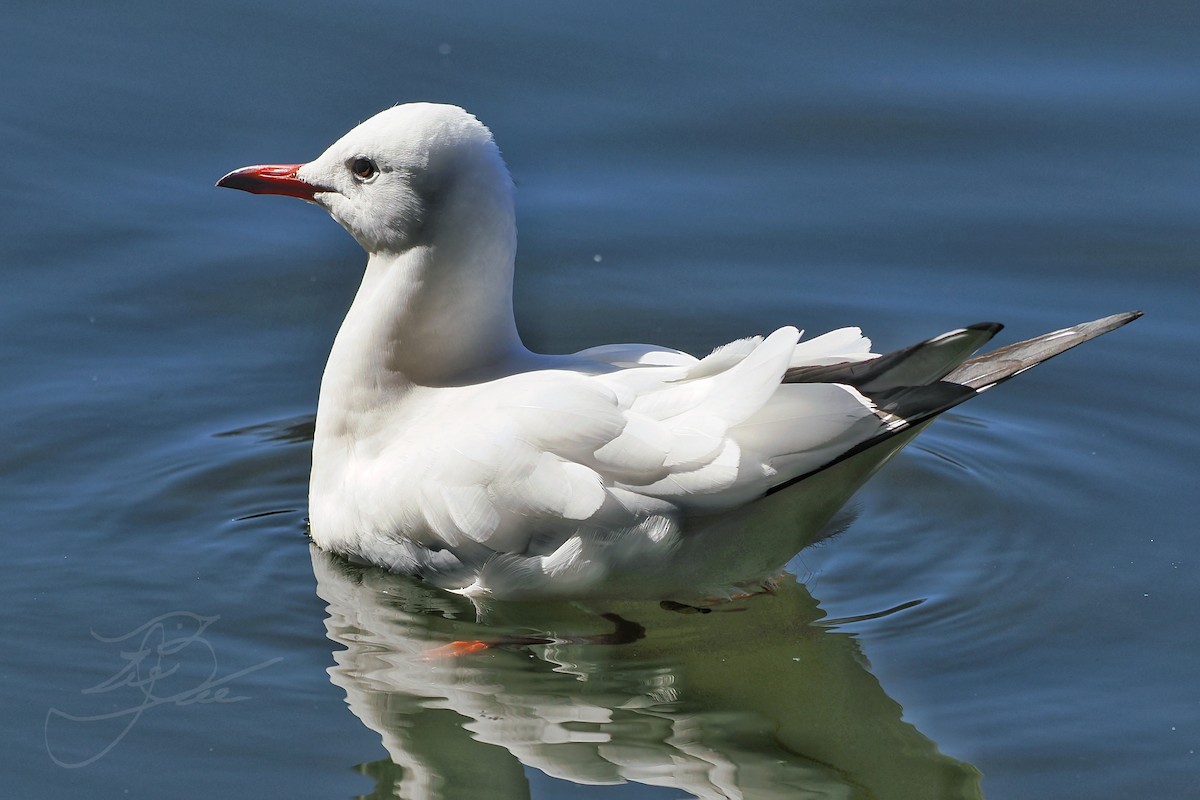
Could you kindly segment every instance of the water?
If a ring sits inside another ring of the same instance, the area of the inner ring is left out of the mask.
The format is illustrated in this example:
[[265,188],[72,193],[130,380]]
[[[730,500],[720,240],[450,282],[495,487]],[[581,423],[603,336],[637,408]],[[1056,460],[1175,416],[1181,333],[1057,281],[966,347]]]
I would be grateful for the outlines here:
[[[5,628],[3,794],[24,797],[438,797],[631,798],[728,797],[1181,797],[1200,791],[1199,609],[1194,541],[1198,307],[1200,15],[1190,3],[762,4],[752,11],[725,5],[412,4],[60,4],[10,7],[2,35],[0,138],[5,184],[0,322]],[[315,208],[211,189],[215,177],[246,163],[306,160],[357,121],[396,101],[447,100],[469,107],[494,129],[519,185],[518,314],[529,345],[558,352],[609,341],[657,341],[695,351],[793,321],[813,332],[858,323],[884,348],[982,318],[1008,322],[1003,342],[1135,306],[1147,317],[965,406],[933,427],[857,496],[857,522],[836,540],[798,555],[778,590],[701,616],[628,603],[606,608],[504,606],[479,623],[470,607],[413,583],[311,556],[303,532],[310,419],[326,350],[353,293],[362,259],[355,245]],[[428,659],[429,649],[487,635],[510,644],[460,658]],[[612,643],[622,624],[644,627],[643,639]]]

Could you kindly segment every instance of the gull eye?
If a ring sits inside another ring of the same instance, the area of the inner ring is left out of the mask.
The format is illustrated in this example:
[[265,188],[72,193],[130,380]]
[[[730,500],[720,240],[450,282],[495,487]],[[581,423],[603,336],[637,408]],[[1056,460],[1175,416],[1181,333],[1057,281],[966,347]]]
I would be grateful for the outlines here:
[[353,174],[360,180],[365,181],[369,180],[377,175],[379,171],[374,162],[370,159],[364,156],[357,156],[351,163],[350,168]]

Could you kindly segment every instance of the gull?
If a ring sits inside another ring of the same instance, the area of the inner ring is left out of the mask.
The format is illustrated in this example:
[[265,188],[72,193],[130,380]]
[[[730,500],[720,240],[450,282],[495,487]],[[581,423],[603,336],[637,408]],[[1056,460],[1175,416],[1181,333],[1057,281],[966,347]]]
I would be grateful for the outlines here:
[[763,587],[798,550],[817,536],[860,484],[940,413],[1071,347],[1134,320],[1141,312],[1116,314],[972,357],[1002,327],[994,322],[966,326],[885,355],[876,355],[858,327],[846,327],[805,340],[794,326],[732,342],[701,358],[667,347],[642,344],[603,345],[562,356],[528,351],[518,336],[512,301],[516,232],[513,183],[490,130],[471,114],[451,104],[413,103],[391,107],[356,126],[310,163],[246,166],[221,177],[217,186],[299,198],[324,208],[369,253],[363,280],[331,347],[318,398],[309,490],[309,532],[314,544],[350,559],[407,574],[473,598],[623,596],[655,598],[726,597]]

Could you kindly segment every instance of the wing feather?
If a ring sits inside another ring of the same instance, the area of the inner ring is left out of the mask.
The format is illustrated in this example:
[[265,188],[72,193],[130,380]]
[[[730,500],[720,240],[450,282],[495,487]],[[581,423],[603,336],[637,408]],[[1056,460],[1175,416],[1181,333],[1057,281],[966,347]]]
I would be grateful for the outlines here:
[[[684,355],[639,345],[592,349],[592,358],[631,366],[613,371],[552,369],[516,374],[451,395],[442,390],[423,427],[441,435],[395,444],[409,468],[405,474],[419,484],[417,517],[440,540],[451,547],[484,546],[500,553],[548,553],[561,546],[583,526],[603,526],[605,522],[720,509],[762,492],[781,469],[798,469],[832,448],[848,448],[881,424],[870,401],[851,388],[821,384],[780,385],[785,372],[799,361],[861,357],[870,344],[857,329],[843,329],[799,345],[799,330],[787,326],[767,335],[732,342],[698,361]],[[411,518],[413,514],[401,508],[392,518]]]
[[621,433],[594,453],[596,460],[601,467],[613,472],[642,474],[660,471],[666,462],[673,445],[672,433],[663,423],[633,411],[625,413],[626,424]]

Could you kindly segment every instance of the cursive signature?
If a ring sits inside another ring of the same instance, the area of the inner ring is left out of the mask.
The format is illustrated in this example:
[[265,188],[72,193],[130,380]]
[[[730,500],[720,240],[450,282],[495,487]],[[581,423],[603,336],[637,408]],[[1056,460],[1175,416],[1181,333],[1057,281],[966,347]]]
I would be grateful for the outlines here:
[[[45,739],[48,756],[58,765],[65,768],[79,768],[93,763],[111,751],[129,732],[146,711],[158,706],[232,703],[250,699],[243,695],[232,695],[228,684],[235,679],[277,663],[282,656],[219,677],[216,651],[203,634],[220,616],[207,617],[176,610],[154,618],[123,635],[108,637],[92,632],[93,638],[104,643],[131,643],[132,647],[118,652],[123,663],[113,676],[82,691],[85,696],[124,691],[137,697],[135,704],[117,710],[91,715],[75,715],[51,707],[45,722]],[[85,749],[89,756],[67,755],[59,737],[68,729],[93,732],[97,729],[110,728],[115,724],[118,732],[101,740],[100,749],[93,752],[94,745]],[[56,720],[56,735],[52,737],[52,723]],[[60,746],[56,748],[51,738],[58,740]]]

